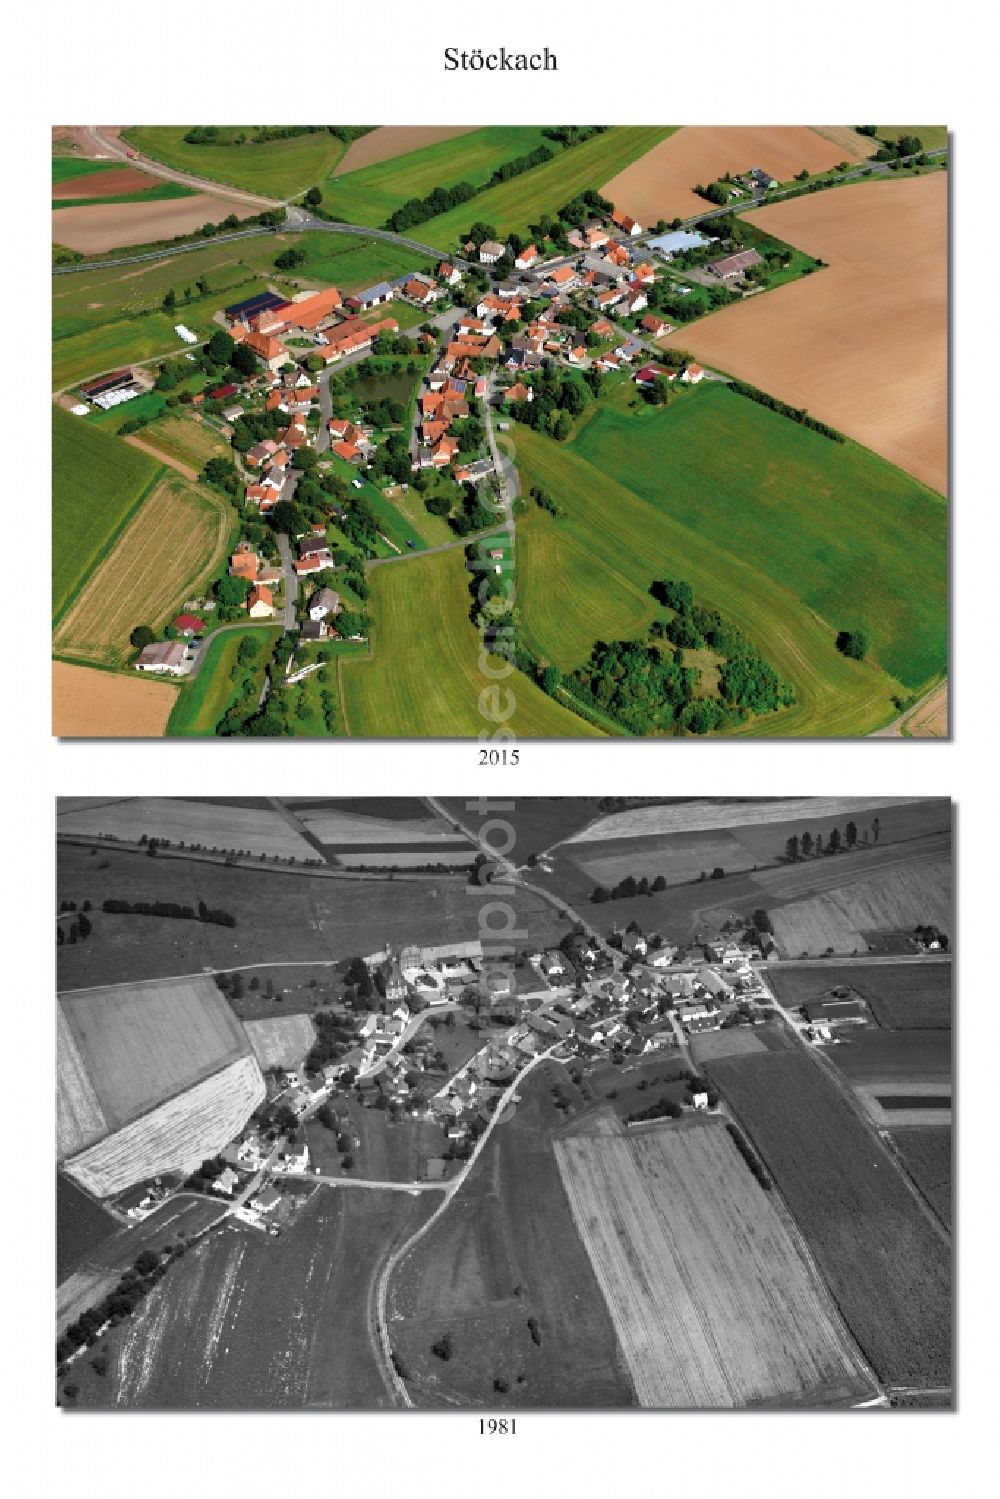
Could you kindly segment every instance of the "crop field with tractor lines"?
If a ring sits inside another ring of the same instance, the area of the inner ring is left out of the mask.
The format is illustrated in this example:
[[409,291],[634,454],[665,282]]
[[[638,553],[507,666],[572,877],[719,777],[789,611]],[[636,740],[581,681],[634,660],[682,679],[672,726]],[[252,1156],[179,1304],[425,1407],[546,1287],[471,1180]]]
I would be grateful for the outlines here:
[[172,472],[158,479],[125,529],[80,588],[57,624],[52,641],[56,652],[87,664],[124,665],[131,652],[129,633],[140,623],[158,630],[186,596],[196,592],[219,567],[235,522],[235,513],[227,501],[207,488],[197,488]]
[[813,1059],[799,1050],[707,1062],[707,1071],[756,1147],[799,1228],[853,1336],[881,1380],[889,1384],[946,1386],[951,1380],[951,1255],[945,1236],[929,1223],[888,1153]]
[[558,1142],[556,1154],[577,1224],[607,1301],[642,1406],[657,1408],[723,1408],[762,1404],[848,1404],[872,1391],[872,1382],[800,1248],[795,1232],[772,1197],[755,1181],[720,1122],[714,1120],[687,1127],[665,1127],[629,1138],[575,1136]]
[[136,797],[85,806],[59,807],[57,827],[60,833],[110,837],[136,843],[145,838],[166,840],[176,847],[185,844],[209,850],[237,851],[289,860],[317,859],[316,852],[303,836],[290,825],[273,805],[253,806],[211,804],[179,797]]
[[952,871],[950,857],[943,853],[893,864],[887,871],[831,889],[813,897],[772,908],[772,923],[778,950],[786,957],[798,957],[804,954],[849,954],[870,949],[865,934],[883,931],[910,931],[919,924],[934,924],[947,931],[952,918]]

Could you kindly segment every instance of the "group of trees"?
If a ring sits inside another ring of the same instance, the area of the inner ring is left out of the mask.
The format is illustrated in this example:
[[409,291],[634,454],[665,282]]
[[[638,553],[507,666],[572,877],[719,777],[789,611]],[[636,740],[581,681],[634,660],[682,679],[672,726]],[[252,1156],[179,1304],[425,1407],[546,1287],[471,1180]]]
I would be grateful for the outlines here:
[[[835,854],[845,848],[849,853],[857,845],[859,834],[856,823],[852,820],[847,822],[843,835],[837,827],[832,828],[827,836],[825,846],[822,832],[814,836],[808,831],[790,837],[786,840],[785,857],[790,862],[821,856]],[[876,816],[872,821],[870,829],[863,830],[862,841],[864,846],[869,846],[869,838],[873,847],[878,845],[880,831],[880,819]]]
[[[90,909],[90,902],[84,902],[85,910],[73,919],[65,933],[60,923],[56,928],[56,935],[57,945],[62,945],[67,941],[71,946],[79,940],[84,940],[89,937],[93,929],[92,922],[85,912]],[[63,908],[71,904],[75,910],[75,903],[63,902]]]
[[591,399],[591,393],[585,380],[574,372],[550,363],[531,378],[533,399],[512,404],[507,408],[513,418],[535,430],[546,433],[561,441],[566,440],[572,433],[572,420],[582,414]]
[[56,1360],[58,1372],[64,1372],[66,1361],[81,1347],[93,1345],[102,1330],[107,1324],[116,1325],[129,1315],[153,1286],[162,1278],[172,1260],[183,1254],[185,1246],[180,1242],[177,1246],[165,1245],[161,1252],[147,1248],[140,1253],[129,1270],[125,1271],[112,1291],[94,1306],[86,1310],[68,1326],[56,1344]]
[[603,903],[613,900],[632,898],[662,892],[668,887],[665,877],[660,873],[651,882],[647,876],[636,877],[629,875],[610,888],[599,884],[592,893],[590,898],[592,903]]
[[869,641],[867,633],[861,629],[843,630],[838,633],[836,640],[836,648],[847,657],[854,660],[863,660],[867,654],[869,647]]
[[734,378],[729,381],[729,388],[736,393],[745,397],[838,443],[846,443],[846,437],[833,427],[810,416],[805,408],[797,408],[746,382]]
[[190,906],[166,901],[129,901],[117,898],[105,898],[102,907],[104,912],[110,914],[125,914],[146,915],[176,919],[198,920],[204,923],[235,927],[238,921],[232,913],[220,908],[210,908],[203,900],[199,901],[197,910]]
[[726,1119],[726,1128],[735,1145],[737,1150],[761,1187],[768,1192],[772,1187],[772,1181],[762,1162],[749,1142],[737,1125],[733,1121]]

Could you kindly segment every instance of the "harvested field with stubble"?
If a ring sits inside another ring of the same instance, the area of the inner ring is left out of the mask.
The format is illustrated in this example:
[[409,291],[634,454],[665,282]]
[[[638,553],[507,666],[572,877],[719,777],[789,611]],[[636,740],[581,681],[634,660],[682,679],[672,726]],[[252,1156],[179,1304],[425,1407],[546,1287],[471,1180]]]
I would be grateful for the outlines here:
[[290,809],[311,835],[324,844],[338,848],[342,845],[356,845],[361,848],[370,845],[408,844],[433,841],[452,844],[469,844],[466,835],[454,832],[451,826],[419,804],[414,805],[414,816],[403,818],[370,815],[342,806],[328,806],[321,803],[296,804],[293,798]]
[[162,737],[179,691],[176,685],[57,661],[52,662],[52,732],[54,736],[72,738],[121,738]]
[[123,665],[131,652],[129,633],[140,622],[159,628],[180,602],[213,574],[223,556],[235,516],[229,503],[206,488],[197,489],[176,474],[162,476],[112,548],[94,570],[54,630],[53,646],[56,653],[101,665]]
[[783,956],[823,955],[831,948],[834,955],[868,951],[865,933],[892,931],[910,932],[917,924],[933,924],[948,932],[952,923],[952,872],[950,856],[931,855],[921,859],[900,862],[867,879],[833,889],[809,899],[774,908],[771,915],[776,944]]
[[753,878],[772,901],[789,901],[826,891],[845,888],[857,883],[873,880],[883,881],[890,878],[893,870],[947,859],[951,849],[951,832],[942,830],[901,842],[856,847],[850,854],[843,851],[834,856],[826,854],[784,863],[773,869],[758,871]]
[[291,1068],[299,1065],[315,1040],[315,1030],[311,1019],[305,1015],[294,1015],[285,1017],[244,1022],[244,1027],[255,1055],[262,1069],[279,1066]]
[[114,1129],[249,1052],[249,1043],[237,1019],[212,979],[200,976],[77,991],[62,995],[59,1007],[77,1046],[71,1056],[57,1055],[60,1073],[66,1060],[75,1068],[81,1060],[110,1129]]
[[951,1380],[951,1265],[948,1239],[921,1208],[890,1155],[815,1060],[800,1049],[708,1063],[707,1070],[759,1151],[829,1287],[852,1334],[882,1381],[890,1384],[944,1386]]
[[97,1197],[105,1198],[159,1173],[177,1171],[187,1174],[234,1139],[267,1094],[256,1058],[245,1056],[163,1103],[67,1161],[64,1168],[73,1179]]
[[735,177],[759,165],[780,181],[789,181],[798,171],[823,172],[846,160],[853,163],[865,160],[873,150],[872,142],[846,127],[826,129],[797,126],[683,126],[606,183],[599,191],[647,227],[661,219],[688,218],[705,211],[705,200],[694,193],[695,184],[706,184],[729,172]]
[[57,1160],[73,1153],[108,1132],[108,1122],[64,1012],[57,1005]]
[[556,1156],[577,1225],[604,1293],[642,1406],[669,1409],[741,1408],[750,1405],[846,1405],[873,1392],[873,1384],[774,1197],[759,1187],[719,1119],[684,1127],[665,1127],[633,1137],[577,1136],[556,1142]]
[[747,381],[833,425],[943,495],[947,487],[947,277],[948,173],[936,172],[931,176],[849,185],[765,207],[748,215],[748,221],[829,264],[813,275],[722,310],[670,336],[668,342],[692,351],[699,360]]
[[170,797],[136,797],[110,801],[93,798],[87,806],[79,800],[65,808],[60,800],[57,811],[58,833],[111,837],[137,843],[145,836],[209,850],[238,851],[281,858],[306,860],[317,858],[315,849],[271,806],[228,805]]

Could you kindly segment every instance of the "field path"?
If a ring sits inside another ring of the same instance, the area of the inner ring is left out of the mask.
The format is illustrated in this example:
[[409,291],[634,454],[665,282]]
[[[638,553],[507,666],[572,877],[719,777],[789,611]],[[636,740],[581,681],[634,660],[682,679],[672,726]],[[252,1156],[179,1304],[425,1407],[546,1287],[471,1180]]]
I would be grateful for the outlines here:
[[185,478],[192,482],[198,482],[200,476],[196,470],[163,452],[136,436],[126,436],[125,441],[129,444],[143,451],[160,462],[174,469]]
[[939,683],[920,699],[917,704],[907,710],[892,722],[868,737],[896,738],[900,737],[941,738],[948,737],[949,723],[948,680]]

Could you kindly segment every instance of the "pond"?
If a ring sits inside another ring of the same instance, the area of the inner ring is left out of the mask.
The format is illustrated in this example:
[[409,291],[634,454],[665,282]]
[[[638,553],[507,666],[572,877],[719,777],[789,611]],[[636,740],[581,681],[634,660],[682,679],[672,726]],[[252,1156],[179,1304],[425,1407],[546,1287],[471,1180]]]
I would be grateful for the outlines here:
[[350,388],[353,396],[360,405],[384,399],[398,402],[406,406],[418,377],[414,374],[408,374],[402,369],[368,377],[363,377],[351,382]]

